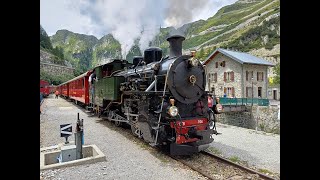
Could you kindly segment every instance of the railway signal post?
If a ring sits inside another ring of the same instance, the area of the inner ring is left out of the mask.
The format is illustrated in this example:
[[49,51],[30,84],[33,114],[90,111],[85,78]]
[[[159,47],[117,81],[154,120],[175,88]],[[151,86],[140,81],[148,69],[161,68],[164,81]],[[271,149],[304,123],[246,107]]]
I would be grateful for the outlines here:
[[66,144],[70,143],[68,141],[68,137],[72,135],[72,125],[70,124],[63,124],[61,125],[60,126],[60,137],[65,137],[66,141],[65,144]]
[[76,127],[75,137],[76,151],[76,159],[82,159],[83,157],[82,151],[83,139],[83,119],[80,120],[79,116],[79,112],[78,114],[78,117]]

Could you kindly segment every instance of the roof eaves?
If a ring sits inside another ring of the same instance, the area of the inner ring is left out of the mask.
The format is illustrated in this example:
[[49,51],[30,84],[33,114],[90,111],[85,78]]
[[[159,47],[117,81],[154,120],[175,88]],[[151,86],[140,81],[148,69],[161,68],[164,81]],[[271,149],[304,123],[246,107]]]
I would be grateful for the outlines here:
[[220,51],[219,52],[227,56],[232,59],[233,59],[241,64],[244,64],[244,62],[237,58],[224,51],[223,50],[223,49]]
[[206,65],[209,61],[210,57],[214,55],[218,50],[220,48],[217,49],[208,56],[206,60],[205,60],[203,64],[205,64]]
[[257,65],[270,66],[274,67],[275,65],[271,63],[269,64],[253,63],[250,63],[246,62],[243,64]]

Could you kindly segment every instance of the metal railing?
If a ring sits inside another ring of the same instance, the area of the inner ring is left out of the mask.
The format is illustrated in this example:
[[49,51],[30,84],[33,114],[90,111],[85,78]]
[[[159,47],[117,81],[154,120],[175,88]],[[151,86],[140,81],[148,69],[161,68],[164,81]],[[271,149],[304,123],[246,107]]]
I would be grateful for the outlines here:
[[269,106],[269,99],[253,98],[233,98],[219,97],[220,99],[220,104],[225,105],[253,105],[251,104],[262,106]]

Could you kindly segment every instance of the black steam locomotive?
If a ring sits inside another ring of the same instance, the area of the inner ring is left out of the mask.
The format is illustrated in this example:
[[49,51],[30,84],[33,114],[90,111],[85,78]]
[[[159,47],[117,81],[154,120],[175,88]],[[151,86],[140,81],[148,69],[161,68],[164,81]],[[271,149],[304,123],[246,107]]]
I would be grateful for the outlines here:
[[116,125],[123,123],[129,124],[134,135],[142,138],[153,146],[162,146],[170,148],[170,154],[175,155],[189,155],[200,151],[206,149],[213,140],[213,134],[217,134],[214,125],[214,112],[208,108],[208,95],[205,90],[206,78],[204,67],[196,58],[191,55],[182,55],[182,42],[185,38],[179,35],[173,35],[166,39],[170,44],[170,55],[166,57],[162,57],[162,49],[154,47],[144,50],[144,56],[134,58],[132,64],[124,60],[113,60],[113,61],[95,68],[94,72],[99,80],[94,83],[95,91],[91,102],[99,108],[99,114],[106,117],[108,120],[115,121]]

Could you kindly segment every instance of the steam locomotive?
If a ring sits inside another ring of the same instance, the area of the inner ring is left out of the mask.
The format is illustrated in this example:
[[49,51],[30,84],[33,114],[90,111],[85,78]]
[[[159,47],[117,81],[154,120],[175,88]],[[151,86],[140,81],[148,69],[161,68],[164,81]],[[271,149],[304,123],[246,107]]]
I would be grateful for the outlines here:
[[[205,90],[206,78],[205,70],[202,64],[192,55],[182,55],[182,43],[185,38],[180,35],[174,35],[166,38],[170,45],[170,49],[169,56],[162,57],[162,49],[155,47],[149,48],[144,51],[144,56],[135,56],[132,64],[125,60],[115,59],[105,64],[98,66],[81,76],[83,79],[83,86],[89,92],[84,94],[86,100],[84,101],[92,111],[109,120],[114,121],[117,126],[126,123],[130,125],[133,134],[141,138],[153,146],[167,147],[171,155],[191,155],[207,148],[213,140],[213,134],[217,134],[215,127],[214,111],[208,108],[208,94]],[[72,87],[68,87],[71,93]]]

